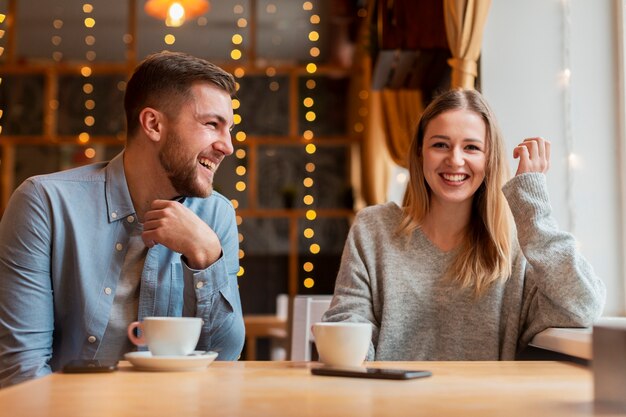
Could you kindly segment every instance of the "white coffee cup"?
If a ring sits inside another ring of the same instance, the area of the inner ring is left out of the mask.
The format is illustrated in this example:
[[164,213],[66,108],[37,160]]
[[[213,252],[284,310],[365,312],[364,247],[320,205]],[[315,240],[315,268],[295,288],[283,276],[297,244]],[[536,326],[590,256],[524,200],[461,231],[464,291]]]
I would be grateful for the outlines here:
[[312,328],[320,361],[329,366],[346,367],[356,367],[361,366],[367,354],[371,340],[372,330],[371,324],[367,323],[339,322],[320,322],[314,324]]
[[[151,353],[156,356],[184,356],[188,355],[194,351],[198,342],[200,336],[202,325],[202,319],[193,317],[145,317],[141,322],[137,321],[130,324],[127,333],[131,342],[138,346],[147,346]],[[139,329],[139,338],[134,333],[135,329]]]

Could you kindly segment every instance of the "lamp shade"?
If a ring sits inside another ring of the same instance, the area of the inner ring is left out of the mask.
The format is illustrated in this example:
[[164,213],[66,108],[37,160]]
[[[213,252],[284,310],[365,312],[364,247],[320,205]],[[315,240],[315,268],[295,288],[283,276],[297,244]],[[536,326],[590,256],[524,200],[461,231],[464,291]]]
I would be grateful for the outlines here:
[[167,26],[180,26],[185,20],[194,18],[208,12],[210,6],[208,0],[147,0],[144,7],[145,12],[152,17],[165,21]]

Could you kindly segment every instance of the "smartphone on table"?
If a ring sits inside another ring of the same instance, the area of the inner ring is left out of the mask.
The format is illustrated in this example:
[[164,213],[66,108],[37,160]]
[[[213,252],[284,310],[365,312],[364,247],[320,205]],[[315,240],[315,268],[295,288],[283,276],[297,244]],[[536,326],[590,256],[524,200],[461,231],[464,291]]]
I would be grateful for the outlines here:
[[399,380],[406,380],[427,377],[432,375],[431,371],[419,370],[391,369],[392,368],[342,368],[326,366],[316,367],[311,369],[311,373],[315,375],[347,377],[384,379]]
[[63,368],[63,373],[95,373],[112,372],[117,370],[117,361],[111,360],[99,360],[95,359],[89,360],[81,359],[79,360],[73,360],[67,363]]

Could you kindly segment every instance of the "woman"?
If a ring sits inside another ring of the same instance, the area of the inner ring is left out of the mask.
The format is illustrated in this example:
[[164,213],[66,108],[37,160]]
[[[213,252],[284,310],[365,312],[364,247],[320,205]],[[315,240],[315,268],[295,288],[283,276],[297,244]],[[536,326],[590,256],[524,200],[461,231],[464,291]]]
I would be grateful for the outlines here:
[[[477,91],[452,90],[438,97],[425,109],[410,148],[409,163],[410,178],[403,209],[392,203],[365,208],[359,212],[347,239],[330,309],[324,316],[324,321],[371,322],[374,331],[367,360],[512,360],[537,333],[549,327],[588,327],[602,312],[605,296],[603,284],[577,250],[574,237],[558,229],[551,213],[544,173],[549,169],[550,143],[542,138],[526,139],[514,149],[513,156],[520,161],[516,175],[510,182],[502,137],[491,109]],[[512,230],[511,213],[517,232]]]

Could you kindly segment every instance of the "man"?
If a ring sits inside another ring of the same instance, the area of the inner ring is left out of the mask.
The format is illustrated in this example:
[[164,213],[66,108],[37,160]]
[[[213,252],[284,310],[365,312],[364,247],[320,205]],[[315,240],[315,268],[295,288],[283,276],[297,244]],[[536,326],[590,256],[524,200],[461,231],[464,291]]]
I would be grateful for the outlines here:
[[185,54],[164,52],[150,56],[138,66],[127,85],[124,103],[127,121],[127,141],[125,150],[111,161],[28,179],[14,193],[0,223],[0,386],[6,386],[58,370],[71,359],[119,359],[133,348],[125,335],[129,322],[148,316],[197,316],[205,320],[197,349],[218,351],[220,360],[237,360],[243,346],[244,330],[237,283],[238,261],[238,236],[233,207],[228,200],[212,190],[213,176],[223,158],[233,152],[230,133],[233,124],[232,95],[236,92],[233,76],[210,63]]

